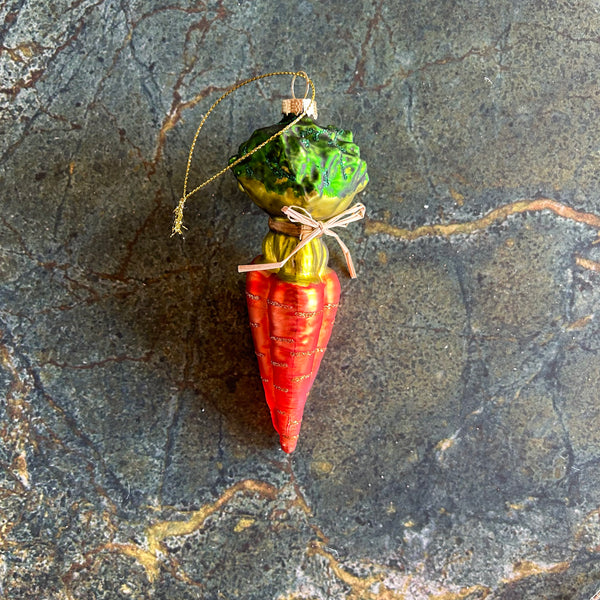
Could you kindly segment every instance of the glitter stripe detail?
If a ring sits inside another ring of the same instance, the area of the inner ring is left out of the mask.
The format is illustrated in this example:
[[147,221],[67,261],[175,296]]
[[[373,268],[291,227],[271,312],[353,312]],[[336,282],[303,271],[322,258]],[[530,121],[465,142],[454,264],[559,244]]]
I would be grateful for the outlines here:
[[290,380],[293,382],[299,382],[310,378],[312,374],[313,373],[310,373],[308,374],[294,377]]
[[290,352],[290,356],[294,357],[305,356],[312,356],[315,352],[320,353],[321,353],[325,352],[326,348],[317,348],[315,349],[310,351]]
[[323,312],[322,310],[318,310],[320,311],[305,312],[295,311],[295,316],[302,318],[309,318],[317,315]]
[[286,305],[270,299],[267,299],[267,303],[272,306],[288,309],[294,309],[294,307],[290,305]]
[[270,336],[270,339],[274,341],[281,342],[295,343],[293,338],[287,338],[275,336]]

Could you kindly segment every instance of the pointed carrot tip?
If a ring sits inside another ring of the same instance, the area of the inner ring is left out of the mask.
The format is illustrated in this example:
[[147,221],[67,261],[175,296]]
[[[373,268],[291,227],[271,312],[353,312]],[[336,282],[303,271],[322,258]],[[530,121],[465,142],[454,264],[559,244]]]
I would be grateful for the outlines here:
[[288,436],[280,435],[280,444],[283,451],[287,453],[291,453],[295,450],[298,440],[298,436]]

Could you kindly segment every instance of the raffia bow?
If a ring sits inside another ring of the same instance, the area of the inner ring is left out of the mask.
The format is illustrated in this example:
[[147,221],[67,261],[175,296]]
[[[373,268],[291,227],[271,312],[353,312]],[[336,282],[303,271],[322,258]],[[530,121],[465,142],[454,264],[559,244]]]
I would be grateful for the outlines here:
[[284,266],[288,260],[313,240],[324,235],[328,235],[336,239],[344,255],[350,276],[356,278],[356,273],[349,250],[333,228],[338,227],[345,227],[352,222],[365,218],[366,207],[362,203],[358,203],[326,221],[316,221],[307,210],[301,207],[295,207],[287,206],[282,208],[282,212],[286,215],[290,222],[299,224],[310,228],[310,234],[300,237],[300,242],[286,258],[279,262],[267,263],[260,263],[238,266],[238,272],[243,272],[278,269]]

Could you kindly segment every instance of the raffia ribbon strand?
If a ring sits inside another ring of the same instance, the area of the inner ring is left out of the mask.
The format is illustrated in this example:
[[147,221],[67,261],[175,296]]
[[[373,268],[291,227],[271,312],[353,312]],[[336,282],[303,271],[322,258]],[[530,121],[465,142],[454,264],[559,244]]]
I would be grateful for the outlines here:
[[238,272],[243,272],[278,269],[284,266],[288,260],[313,240],[324,235],[328,235],[334,237],[338,243],[344,255],[350,276],[356,279],[356,273],[349,250],[337,233],[332,229],[338,227],[344,227],[353,222],[364,218],[366,209],[362,203],[357,203],[348,209],[326,221],[316,221],[307,210],[301,207],[293,207],[289,206],[283,207],[282,211],[292,223],[303,225],[310,229],[310,234],[300,237],[300,242],[288,256],[281,261],[272,263],[261,263],[238,266]]

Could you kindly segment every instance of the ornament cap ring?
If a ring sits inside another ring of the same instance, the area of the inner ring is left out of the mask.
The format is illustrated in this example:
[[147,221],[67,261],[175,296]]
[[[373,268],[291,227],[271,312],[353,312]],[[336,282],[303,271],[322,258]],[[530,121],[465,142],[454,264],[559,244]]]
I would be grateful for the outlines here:
[[305,90],[304,99],[308,98],[309,88],[310,90],[309,77],[305,71],[299,71],[293,75],[291,83],[291,88],[292,98],[296,100],[295,91],[295,82],[298,75],[301,75],[306,81],[306,86]]
[[[309,116],[315,120],[318,118],[318,114],[316,101],[308,99],[308,95],[310,87],[309,78],[305,71],[298,71],[293,75],[291,83],[291,90],[292,98],[287,98],[282,101],[282,113],[285,115],[299,115],[305,112]],[[306,86],[305,93],[303,98],[297,98],[295,95],[295,81],[298,76],[304,77],[306,80]]]

